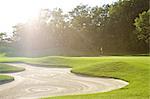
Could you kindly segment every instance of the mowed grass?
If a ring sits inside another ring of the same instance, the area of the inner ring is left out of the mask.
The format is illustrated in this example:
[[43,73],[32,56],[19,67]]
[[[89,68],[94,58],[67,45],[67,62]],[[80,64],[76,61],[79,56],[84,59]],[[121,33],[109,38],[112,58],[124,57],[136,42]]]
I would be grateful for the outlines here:
[[8,73],[17,72],[25,70],[24,68],[17,67],[5,64],[0,63],[0,73]]
[[[24,68],[21,68],[9,65],[1,63],[0,64],[0,73],[8,73],[17,72],[25,70]],[[0,75],[0,84],[5,84],[3,83],[9,82],[14,80],[14,77],[5,75]],[[12,61],[8,58],[4,57],[0,57],[0,61],[3,62]],[[6,59],[6,61],[2,61],[5,60]]]
[[45,98],[48,99],[149,99],[150,92],[149,94],[150,88],[149,84],[150,70],[150,64],[149,62],[150,58],[148,57],[140,57],[136,56],[138,57],[47,57],[36,59],[35,58],[34,63],[39,64],[53,65],[57,65],[58,64],[59,66],[64,65],[64,66],[73,67],[72,72],[76,73],[89,75],[92,76],[105,77],[109,77],[121,79],[129,82],[129,85],[123,88],[109,92],[92,94],[80,95],[61,96]]
[[15,80],[14,79],[14,78],[10,76],[4,75],[0,75],[0,84],[1,84]]
[[148,56],[119,56],[99,57],[66,57],[54,56],[52,57],[33,58],[27,59],[29,58],[19,58],[16,60],[15,59],[15,58],[11,60],[20,61],[32,64],[37,64],[45,66],[56,66],[58,65],[64,67],[64,66],[71,67],[72,67],[72,72],[76,73],[81,74],[92,76],[103,77],[110,77],[124,80],[129,82],[129,85],[123,88],[109,92],[99,93],[92,94],[78,95],[59,96],[53,97],[49,97],[45,99],[149,99],[150,95],[150,87],[149,83],[150,73],[150,57]]

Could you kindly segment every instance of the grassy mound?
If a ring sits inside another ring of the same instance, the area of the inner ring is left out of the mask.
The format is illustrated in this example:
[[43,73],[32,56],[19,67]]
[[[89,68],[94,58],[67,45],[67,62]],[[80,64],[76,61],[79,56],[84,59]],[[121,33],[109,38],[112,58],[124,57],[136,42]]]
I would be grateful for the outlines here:
[[[24,68],[17,67],[5,64],[0,63],[0,73],[8,73],[17,72],[25,70]],[[10,76],[4,75],[0,75],[0,84],[3,84],[14,80],[14,78]]]
[[17,72],[25,70],[24,68],[17,67],[5,64],[0,64],[0,73],[6,73]]
[[[150,83],[149,85],[150,79],[150,57],[148,56],[120,56],[96,57],[62,57],[56,56],[54,57],[32,58],[28,59],[30,58],[5,58],[5,61],[10,61],[8,62],[14,61],[12,62],[17,61],[24,62],[33,64],[46,65],[52,66],[53,65],[65,66],[72,67],[72,72],[78,73],[80,74],[84,74],[92,76],[105,77],[111,77],[115,78],[122,79],[129,82],[129,85],[123,88],[109,92],[99,93],[94,94],[76,95],[61,96],[45,98],[48,99],[149,99],[150,95],[149,91],[150,89]],[[0,60],[1,62],[2,60],[2,59]]]
[[[45,99],[149,99],[150,94],[149,91],[149,82],[150,72],[149,74],[150,68],[149,57],[79,57],[81,58],[74,57],[70,58],[68,57],[64,57],[62,61],[61,60],[59,57],[59,63],[61,63],[61,62],[65,65],[67,65],[71,67],[73,67],[72,72],[78,73],[80,74],[84,74],[92,76],[105,77],[111,77],[115,78],[122,79],[129,82],[129,85],[123,88],[109,92],[92,94],[80,95],[72,95],[66,96],[50,97]],[[45,61],[51,60],[50,56],[49,58],[45,58]],[[53,63],[57,64],[58,59],[56,62],[53,58]]]
[[4,75],[0,75],[0,84],[3,84],[14,80],[14,78],[10,76]]
[[136,72],[138,68],[136,70],[134,66],[126,62],[116,61],[118,62],[102,62],[94,64],[91,66],[92,65],[86,66],[81,67],[73,68],[72,72],[77,73],[89,75],[104,77],[112,77],[114,78],[118,76],[118,75],[123,77],[127,75],[127,73],[132,72],[130,73],[135,72]]

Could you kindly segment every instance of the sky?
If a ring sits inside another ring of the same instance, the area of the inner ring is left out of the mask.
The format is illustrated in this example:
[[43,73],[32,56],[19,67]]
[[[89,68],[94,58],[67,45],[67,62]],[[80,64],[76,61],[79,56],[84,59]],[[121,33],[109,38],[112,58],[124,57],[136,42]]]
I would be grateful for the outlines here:
[[0,32],[5,32],[9,33],[12,32],[12,26],[20,22],[26,22],[28,19],[36,17],[40,9],[45,8],[53,9],[54,8],[62,8],[64,12],[66,12],[70,11],[75,7],[80,4],[88,4],[90,6],[102,6],[104,4],[110,4],[118,0],[0,0]]

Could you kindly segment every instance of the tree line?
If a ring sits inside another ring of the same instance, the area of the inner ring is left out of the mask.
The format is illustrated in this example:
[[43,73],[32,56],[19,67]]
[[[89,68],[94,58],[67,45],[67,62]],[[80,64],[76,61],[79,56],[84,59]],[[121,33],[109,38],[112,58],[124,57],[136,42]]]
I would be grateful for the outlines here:
[[65,14],[62,9],[56,8],[52,10],[48,9],[41,9],[41,10],[37,19],[30,20],[25,23],[20,23],[13,27],[14,29],[14,33],[12,45],[18,49],[22,53],[29,55],[35,55],[39,54],[44,55],[84,55],[98,55],[102,54],[106,55],[111,54],[130,54],[149,53],[149,47],[150,31],[149,18],[150,14],[149,5],[149,0],[119,0],[119,1],[109,5],[104,5],[101,7],[97,6],[93,7],[86,5],[81,4],[77,6],[71,11]]

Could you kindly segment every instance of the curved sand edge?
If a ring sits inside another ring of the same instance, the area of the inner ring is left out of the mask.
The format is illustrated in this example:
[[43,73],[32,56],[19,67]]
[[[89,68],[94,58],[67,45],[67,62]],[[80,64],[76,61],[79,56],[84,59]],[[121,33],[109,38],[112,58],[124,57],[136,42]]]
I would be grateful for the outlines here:
[[121,88],[129,84],[128,83],[122,80],[121,80],[110,78],[103,78],[95,77],[81,76],[74,74],[70,72],[71,68],[50,68],[38,67],[20,63],[9,63],[9,64],[20,67],[24,67],[26,70],[21,72],[15,73],[9,73],[8,75],[14,76],[15,77],[15,81],[9,83],[3,84],[5,85],[0,85],[0,98],[3,99],[13,99],[28,99],[44,97],[53,96],[66,95],[85,94],[101,92],[105,92],[110,91]]

